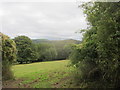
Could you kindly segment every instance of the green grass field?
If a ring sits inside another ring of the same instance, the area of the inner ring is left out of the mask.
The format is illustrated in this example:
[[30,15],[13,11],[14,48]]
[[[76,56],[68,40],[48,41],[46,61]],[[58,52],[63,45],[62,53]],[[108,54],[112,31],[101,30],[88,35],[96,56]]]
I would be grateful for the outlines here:
[[71,71],[72,72],[74,71],[73,67],[70,67],[69,64],[70,64],[69,60],[62,60],[60,61],[55,61],[41,62],[29,64],[25,64],[15,65],[12,67],[12,69],[14,73],[14,75],[16,79],[17,80],[12,83],[9,84],[15,84],[10,86],[12,87],[27,88],[54,88],[69,87],[69,85],[67,85],[64,83],[70,80]]

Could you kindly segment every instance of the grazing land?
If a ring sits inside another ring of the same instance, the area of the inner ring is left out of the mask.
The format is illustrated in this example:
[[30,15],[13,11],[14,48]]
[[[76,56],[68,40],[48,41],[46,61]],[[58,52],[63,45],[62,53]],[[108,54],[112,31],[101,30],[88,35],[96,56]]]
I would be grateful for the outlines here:
[[68,81],[70,85],[71,83],[72,84],[71,80],[71,76],[70,75],[74,70],[74,68],[72,67],[70,67],[70,61],[68,60],[61,60],[59,61],[54,61],[42,62],[29,64],[15,65],[12,67],[13,73],[14,71],[15,80],[13,80],[7,81],[3,83],[3,86],[9,88],[59,88],[70,87],[70,86],[69,84],[68,86]]

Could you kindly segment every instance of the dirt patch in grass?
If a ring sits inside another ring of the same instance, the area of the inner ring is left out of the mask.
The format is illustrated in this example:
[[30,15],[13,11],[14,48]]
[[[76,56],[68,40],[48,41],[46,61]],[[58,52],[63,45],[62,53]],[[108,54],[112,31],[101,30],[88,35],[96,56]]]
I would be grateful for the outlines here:
[[26,84],[23,84],[22,87],[27,88],[32,88],[31,85],[34,84],[39,83],[40,82],[40,78],[38,78],[34,80],[33,81]]
[[23,80],[24,79],[18,79],[14,80],[10,80],[4,81],[2,83],[2,87],[5,88],[19,88],[19,86]]
[[5,88],[32,88],[31,85],[36,83],[40,82],[40,78],[38,78],[36,79],[31,82],[25,84],[21,83],[25,80],[24,79],[20,79],[12,80],[5,81],[2,83],[2,87]]
[[57,82],[54,84],[53,85],[54,88],[61,88],[62,86],[63,84],[64,86],[65,81],[70,79],[72,77],[67,77],[69,76],[63,78],[58,82]]

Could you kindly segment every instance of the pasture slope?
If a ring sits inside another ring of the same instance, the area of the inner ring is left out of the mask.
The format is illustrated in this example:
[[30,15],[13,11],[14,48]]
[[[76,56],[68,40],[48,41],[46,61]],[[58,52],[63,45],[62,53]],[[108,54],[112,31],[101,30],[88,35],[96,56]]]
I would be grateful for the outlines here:
[[62,60],[60,61],[55,61],[41,62],[37,63],[27,64],[14,65],[12,68],[13,72],[14,72],[15,80],[11,80],[9,81],[3,82],[3,87],[6,88],[67,88],[71,87],[72,82],[72,78],[71,74],[74,70],[74,68],[69,66],[70,62],[69,60]]

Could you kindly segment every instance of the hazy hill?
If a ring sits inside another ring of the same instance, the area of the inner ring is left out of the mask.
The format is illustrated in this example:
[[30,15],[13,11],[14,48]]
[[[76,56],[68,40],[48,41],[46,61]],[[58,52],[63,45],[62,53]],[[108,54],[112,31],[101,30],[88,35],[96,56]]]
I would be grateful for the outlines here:
[[32,39],[33,43],[45,43],[50,41],[46,39]]
[[60,40],[54,40],[42,39],[32,39],[33,43],[50,43],[55,44],[59,43],[64,44],[78,44],[82,41],[72,39]]

